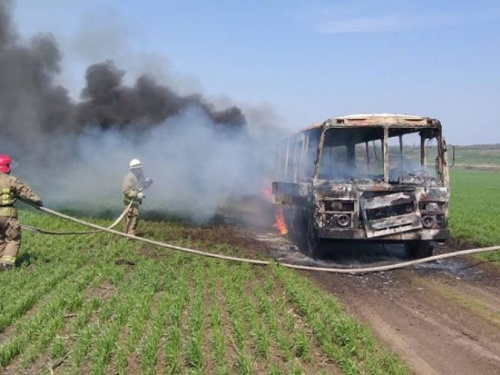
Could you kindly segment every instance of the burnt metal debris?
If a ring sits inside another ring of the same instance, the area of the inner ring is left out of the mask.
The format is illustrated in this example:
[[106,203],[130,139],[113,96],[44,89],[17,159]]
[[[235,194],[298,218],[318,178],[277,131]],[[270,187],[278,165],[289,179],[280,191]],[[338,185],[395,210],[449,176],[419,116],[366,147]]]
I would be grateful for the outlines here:
[[277,160],[277,174],[273,183],[274,203],[283,206],[284,216],[289,232],[307,253],[314,257],[322,256],[327,251],[334,251],[334,246],[324,246],[333,240],[392,242],[403,242],[413,258],[432,255],[432,241],[445,241],[448,236],[449,175],[445,140],[442,134],[442,126],[438,120],[426,117],[389,114],[370,114],[339,117],[326,120],[285,138],[281,144]]

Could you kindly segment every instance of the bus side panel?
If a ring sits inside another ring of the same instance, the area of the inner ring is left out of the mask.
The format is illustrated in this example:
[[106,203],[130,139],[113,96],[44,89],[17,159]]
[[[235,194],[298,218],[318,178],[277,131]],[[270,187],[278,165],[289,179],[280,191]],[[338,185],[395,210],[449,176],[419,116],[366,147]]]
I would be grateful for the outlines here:
[[311,192],[311,184],[309,183],[297,182],[299,183],[287,182],[273,182],[272,186],[274,198],[273,203],[283,205],[302,205],[306,204],[309,200]]

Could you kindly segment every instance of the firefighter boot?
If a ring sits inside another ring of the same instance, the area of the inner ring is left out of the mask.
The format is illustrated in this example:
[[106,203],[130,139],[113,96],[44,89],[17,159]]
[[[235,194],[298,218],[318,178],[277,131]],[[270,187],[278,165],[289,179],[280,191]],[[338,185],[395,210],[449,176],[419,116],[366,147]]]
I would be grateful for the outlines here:
[[5,271],[9,270],[13,268],[13,265],[12,264],[2,263],[0,266],[0,271]]

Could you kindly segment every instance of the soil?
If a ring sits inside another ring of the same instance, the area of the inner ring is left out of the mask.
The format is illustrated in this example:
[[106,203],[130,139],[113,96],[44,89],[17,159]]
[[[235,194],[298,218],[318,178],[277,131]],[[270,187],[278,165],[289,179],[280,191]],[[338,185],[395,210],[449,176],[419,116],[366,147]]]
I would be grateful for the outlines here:
[[[357,276],[322,272],[302,271],[340,301],[350,313],[369,326],[377,337],[406,363],[415,374],[500,374],[500,267],[471,257],[457,257],[423,264],[410,268]],[[248,225],[256,220],[243,225],[238,221],[235,236],[250,251],[248,258],[258,248],[259,252],[269,251],[271,256],[281,262],[328,267],[359,267],[398,262],[408,260],[402,245],[375,245],[329,244],[330,254],[326,259],[316,260],[303,255],[294,244],[285,237],[278,235],[272,226]],[[452,252],[463,248],[464,244],[453,244],[437,246],[435,253]],[[255,247],[250,245],[252,241],[241,241],[242,226],[246,228],[247,236],[255,240]],[[228,230],[224,237],[230,242],[234,242]]]
[[[459,259],[441,264],[436,264],[434,268],[408,269],[362,276],[333,275],[322,273],[311,273],[310,276],[326,289],[334,294],[346,307],[348,311],[370,326],[375,334],[406,362],[416,374],[500,374],[500,309],[498,303],[500,291],[491,286],[493,281],[499,282],[499,272],[491,273],[485,272],[480,265],[469,267],[471,261]],[[496,306],[488,302],[497,300]],[[482,294],[475,293],[478,289]]]

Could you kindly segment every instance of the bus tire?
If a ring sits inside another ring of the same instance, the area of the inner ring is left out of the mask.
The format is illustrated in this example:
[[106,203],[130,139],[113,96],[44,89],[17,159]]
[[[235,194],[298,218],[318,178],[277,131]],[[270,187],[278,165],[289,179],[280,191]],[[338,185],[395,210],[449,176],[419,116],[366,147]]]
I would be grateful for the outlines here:
[[297,244],[300,238],[301,234],[301,223],[300,221],[301,217],[297,217],[297,208],[293,206],[289,206],[283,205],[283,214],[288,233],[287,234],[288,239]]
[[409,258],[415,259],[419,259],[429,257],[433,255],[433,247],[431,241],[419,240],[409,241],[405,242],[405,249]]
[[316,229],[314,227],[312,218],[307,220],[307,224],[305,232],[305,253],[310,257],[316,259],[320,259],[325,257],[325,247],[324,243],[317,235]]

